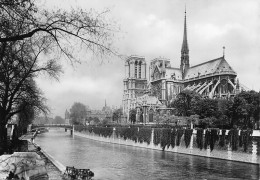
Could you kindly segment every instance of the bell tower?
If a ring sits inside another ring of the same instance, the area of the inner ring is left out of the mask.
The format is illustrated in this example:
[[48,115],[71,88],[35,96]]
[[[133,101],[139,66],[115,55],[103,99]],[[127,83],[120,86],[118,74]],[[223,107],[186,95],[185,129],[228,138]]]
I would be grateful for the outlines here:
[[129,111],[132,109],[136,108],[136,98],[140,96],[144,95],[147,86],[146,67],[146,63],[145,58],[140,56],[134,55],[132,55],[127,58],[125,62],[125,78],[123,81],[124,85],[123,102],[123,113],[127,115],[127,121],[129,118]]

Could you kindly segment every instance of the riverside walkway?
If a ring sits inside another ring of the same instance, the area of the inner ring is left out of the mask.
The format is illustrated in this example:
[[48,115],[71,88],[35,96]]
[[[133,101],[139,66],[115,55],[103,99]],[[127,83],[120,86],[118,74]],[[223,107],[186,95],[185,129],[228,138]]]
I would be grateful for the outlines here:
[[[49,180],[66,180],[69,178],[64,177],[63,172],[62,172],[54,165],[52,161],[45,156],[42,150],[37,149],[37,147],[32,143],[28,141],[28,151],[31,152],[38,152],[36,153],[40,156],[41,160],[44,160],[46,162],[45,165],[47,171],[48,177]],[[0,171],[0,180],[6,180],[7,176],[8,178],[9,173],[8,171]]]
[[[46,159],[46,166],[49,178],[49,180],[66,180],[68,179],[63,176],[63,172],[62,172],[48,159],[46,157],[40,150],[38,153],[41,157],[42,159]],[[29,143],[28,148],[29,151],[33,151],[36,147],[33,145],[35,144]]]

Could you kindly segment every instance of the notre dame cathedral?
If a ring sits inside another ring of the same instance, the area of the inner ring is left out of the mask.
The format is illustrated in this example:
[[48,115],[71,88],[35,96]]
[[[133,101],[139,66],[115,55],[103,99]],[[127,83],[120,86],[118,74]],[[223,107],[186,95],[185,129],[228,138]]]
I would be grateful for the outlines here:
[[[237,78],[237,74],[228,63],[224,55],[221,57],[198,64],[194,66],[190,66],[189,57],[189,50],[187,36],[186,13],[185,11],[184,24],[184,30],[183,41],[181,51],[180,67],[172,67],[170,59],[160,58],[156,58],[151,61],[147,73],[147,65],[144,57],[133,55],[127,58],[125,62],[125,72],[123,100],[123,112],[129,121],[129,111],[132,109],[137,109],[137,122],[141,122],[146,123],[153,122],[153,112],[159,108],[165,108],[177,95],[179,93],[184,90],[190,90],[195,91],[205,97],[212,98],[220,98],[231,97],[240,91],[239,83]],[[149,73],[150,81],[146,80]]]

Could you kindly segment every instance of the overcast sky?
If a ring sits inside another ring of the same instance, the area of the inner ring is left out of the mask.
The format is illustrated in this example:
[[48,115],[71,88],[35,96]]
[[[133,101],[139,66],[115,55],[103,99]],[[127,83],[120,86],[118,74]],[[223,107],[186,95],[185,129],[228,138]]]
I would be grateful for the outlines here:
[[[190,53],[190,64],[194,65],[220,57],[223,53],[222,47],[226,46],[225,58],[237,73],[240,82],[249,88],[260,91],[260,0],[222,0],[215,1],[203,0],[187,0],[185,1],[177,0],[89,0],[46,0],[46,7],[59,7],[67,9],[71,7],[81,7],[87,10],[91,8],[101,12],[107,8],[111,10],[108,16],[117,22],[122,31],[116,35],[115,44],[120,54],[127,55],[137,55],[144,56],[148,62],[157,57],[164,57],[170,59],[173,67],[180,67],[181,46],[183,35],[184,16],[185,2],[187,10],[187,25],[188,41]],[[122,100],[123,91],[124,63],[121,59],[114,57],[107,59],[100,66],[100,61],[96,61],[89,59],[86,51],[86,61],[73,68],[64,62],[64,74],[61,75],[59,82],[42,77],[37,80],[38,84],[44,93],[52,110],[52,116],[61,115],[63,118],[65,110],[70,108],[74,102],[80,102],[87,105],[92,109],[101,109],[104,105],[106,99],[107,105],[120,107]]]

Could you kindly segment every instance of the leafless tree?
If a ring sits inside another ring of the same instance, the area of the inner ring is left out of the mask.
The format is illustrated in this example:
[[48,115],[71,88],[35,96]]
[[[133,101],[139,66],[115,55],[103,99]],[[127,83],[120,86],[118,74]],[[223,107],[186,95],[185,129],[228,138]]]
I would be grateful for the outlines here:
[[34,80],[39,74],[44,73],[48,74],[52,78],[58,79],[61,69],[58,60],[64,54],[72,63],[77,60],[75,51],[80,51],[74,47],[78,47],[96,54],[103,55],[112,53],[117,54],[111,48],[114,29],[113,25],[106,20],[105,15],[107,11],[98,14],[93,11],[85,11],[81,9],[76,9],[69,11],[58,10],[54,11],[49,11],[41,9],[37,6],[37,1],[31,0],[0,0],[0,94],[0,141],[6,141],[6,132],[4,127],[13,115],[20,114],[29,108],[45,112],[48,110],[44,103],[44,98],[36,85]]
[[[34,78],[38,76],[42,73],[45,73],[52,77],[57,79],[61,70],[60,66],[55,59],[40,59],[39,57],[41,53],[47,53],[51,44],[50,40],[48,43],[48,38],[42,38],[33,42],[31,39],[20,41],[7,42],[3,42],[0,48],[0,117],[0,142],[6,143],[6,135],[5,126],[13,115],[23,113],[26,109],[30,108],[35,110],[35,112],[39,111],[46,112],[49,110],[45,105],[45,100],[41,92],[37,87]],[[2,147],[6,147],[5,145]]]
[[39,38],[48,36],[53,45],[52,47],[56,54],[58,51],[71,60],[75,59],[75,55],[73,52],[75,45],[89,51],[102,55],[108,53],[112,53],[116,54],[112,47],[113,34],[117,31],[116,28],[111,21],[106,20],[106,15],[109,10],[107,10],[101,13],[96,13],[94,10],[86,11],[82,9],[73,9],[69,11],[62,10],[50,11],[40,9],[33,0],[0,0],[0,24],[3,28],[7,25],[13,27],[5,32],[0,29],[0,42],[16,41],[31,38]]

